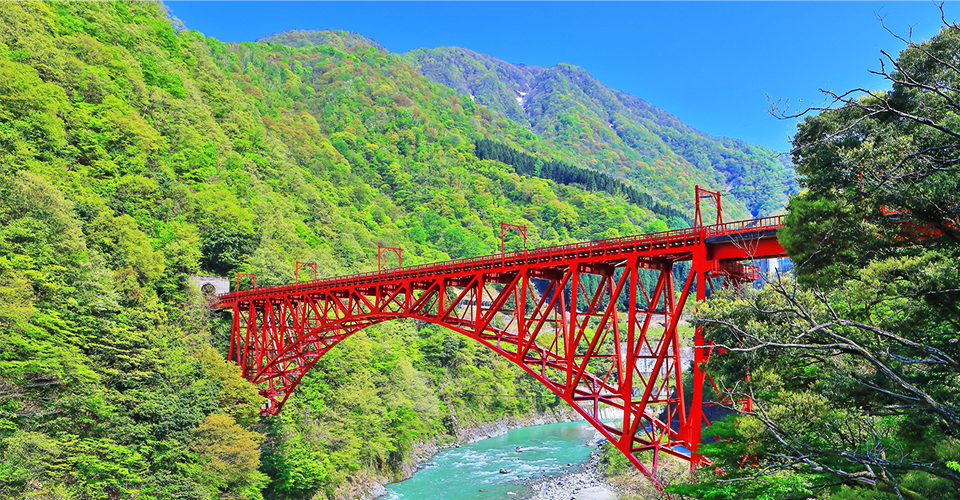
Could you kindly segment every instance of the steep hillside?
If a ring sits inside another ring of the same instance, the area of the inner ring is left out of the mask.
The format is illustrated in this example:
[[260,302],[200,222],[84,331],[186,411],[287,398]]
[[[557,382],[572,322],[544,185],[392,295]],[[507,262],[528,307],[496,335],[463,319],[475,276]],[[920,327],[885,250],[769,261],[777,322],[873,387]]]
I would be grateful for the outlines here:
[[345,50],[355,46],[369,46],[381,51],[387,51],[386,47],[360,34],[343,30],[290,30],[277,34],[273,34],[256,40],[257,43],[277,43],[297,48],[317,46],[325,46]]
[[532,91],[532,83],[544,69],[536,66],[514,65],[488,55],[457,47],[439,47],[435,49],[415,49],[403,54],[403,58],[415,66],[419,72],[434,81],[447,86],[463,94],[469,95],[475,102],[520,124],[529,127],[531,122],[523,106],[526,96]]
[[[319,45],[225,44],[172,24],[162,4],[114,2],[0,2],[0,495],[5,498],[290,498],[329,497],[358,477],[394,477],[410,459],[413,443],[438,439],[461,423],[545,409],[555,400],[506,362],[448,331],[409,322],[392,322],[354,335],[317,364],[277,420],[259,420],[256,392],[224,358],[230,317],[210,315],[187,281],[189,273],[256,273],[259,285],[292,281],[294,260],[317,262],[322,276],[375,269],[377,244],[402,247],[405,265],[487,253],[499,249],[499,221],[526,224],[531,246],[667,229],[666,217],[614,195],[518,174],[510,164],[477,158],[474,143],[485,138],[528,152],[547,149],[533,132],[499,118],[453,90],[431,82],[395,56],[341,35],[342,49]],[[466,392],[509,396],[475,398]]]
[[511,64],[493,57],[457,47],[440,47],[433,49],[418,49],[405,53],[402,57],[429,78],[469,96],[477,102],[531,129],[542,139],[545,146],[563,151],[579,164],[616,175],[668,202],[688,206],[693,184],[699,184],[731,192],[754,216],[770,214],[785,204],[787,194],[795,191],[792,170],[771,151],[734,139],[713,137],[691,128],[669,113],[631,95],[606,87],[581,68],[563,63],[547,68]]

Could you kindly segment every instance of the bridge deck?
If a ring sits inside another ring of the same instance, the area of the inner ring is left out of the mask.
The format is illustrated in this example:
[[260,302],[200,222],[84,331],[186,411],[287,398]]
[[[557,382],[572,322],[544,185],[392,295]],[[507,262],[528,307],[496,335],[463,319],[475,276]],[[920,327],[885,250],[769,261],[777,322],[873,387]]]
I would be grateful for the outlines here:
[[[229,359],[238,363],[245,379],[261,386],[265,414],[276,414],[310,368],[336,344],[366,327],[392,319],[409,318],[440,325],[471,338],[516,365],[572,406],[658,486],[655,471],[659,452],[689,460],[692,468],[710,461],[697,454],[702,426],[711,424],[704,407],[719,404],[749,405],[749,401],[732,401],[717,393],[705,400],[705,365],[713,348],[706,345],[699,326],[694,333],[692,394],[685,394],[684,378],[690,359],[681,344],[678,327],[687,300],[704,300],[713,278],[724,277],[722,286],[742,284],[756,279],[755,268],[740,264],[746,260],[784,256],[776,235],[783,218],[769,217],[685,229],[548,247],[233,292],[215,297],[210,307],[231,310],[232,323]],[[600,409],[605,405],[624,412],[618,424],[602,423]],[[689,271],[681,283],[675,283],[674,264],[690,261]],[[641,454],[652,450],[654,459],[650,467],[641,462]],[[681,445],[692,451],[685,456],[675,450]]]
[[[374,271],[289,284],[238,291],[219,295],[212,304],[212,308],[227,308],[238,301],[261,300],[293,293],[334,289],[365,284],[377,284],[443,275],[450,275],[482,269],[512,271],[520,266],[548,262],[561,263],[570,259],[581,259],[585,256],[594,256],[601,262],[626,254],[642,254],[659,257],[674,256],[676,261],[690,260],[691,248],[700,241],[717,246],[736,246],[740,241],[769,239],[776,241],[776,231],[782,224],[782,215],[699,227],[584,242],[439,262],[379,271]],[[777,243],[775,251],[760,251],[750,257],[757,258],[781,257],[785,255]],[[732,260],[743,260],[743,252],[739,249],[728,256]]]

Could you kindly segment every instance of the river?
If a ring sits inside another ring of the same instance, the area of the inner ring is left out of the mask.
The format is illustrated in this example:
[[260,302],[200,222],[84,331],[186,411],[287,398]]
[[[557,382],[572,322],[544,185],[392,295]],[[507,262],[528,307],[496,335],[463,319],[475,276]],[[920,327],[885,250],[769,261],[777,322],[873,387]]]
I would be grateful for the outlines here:
[[585,422],[567,422],[509,430],[507,434],[439,452],[407,481],[386,485],[388,494],[380,499],[391,500],[419,500],[452,499],[462,500],[504,498],[530,498],[533,494],[530,484],[548,476],[561,476],[578,470],[589,458],[600,436],[591,425]]

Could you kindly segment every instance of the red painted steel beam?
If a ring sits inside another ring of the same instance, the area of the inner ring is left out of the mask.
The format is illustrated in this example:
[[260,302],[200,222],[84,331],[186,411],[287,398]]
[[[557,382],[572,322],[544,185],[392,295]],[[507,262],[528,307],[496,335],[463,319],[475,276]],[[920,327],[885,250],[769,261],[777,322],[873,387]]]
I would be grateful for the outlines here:
[[[776,239],[777,217],[545,248],[234,292],[218,297],[212,307],[233,311],[229,358],[241,366],[244,377],[261,386],[265,414],[276,414],[309,370],[335,345],[366,326],[398,318],[412,318],[443,326],[475,340],[509,360],[568,403],[659,487],[656,470],[661,454],[688,459],[693,467],[711,462],[697,453],[703,425],[709,425],[702,413],[705,399],[717,398],[703,394],[705,375],[702,369],[712,353],[697,328],[693,358],[693,393],[685,396],[683,386],[684,357],[678,330],[687,302],[704,300],[709,279],[719,277],[734,285],[750,280],[755,270],[740,261],[785,255]],[[692,262],[690,276],[676,294],[672,271],[676,262]],[[603,406],[623,413],[616,425],[601,422]],[[644,464],[639,453],[652,451],[652,461]],[[641,276],[656,280],[651,290],[644,286]]]

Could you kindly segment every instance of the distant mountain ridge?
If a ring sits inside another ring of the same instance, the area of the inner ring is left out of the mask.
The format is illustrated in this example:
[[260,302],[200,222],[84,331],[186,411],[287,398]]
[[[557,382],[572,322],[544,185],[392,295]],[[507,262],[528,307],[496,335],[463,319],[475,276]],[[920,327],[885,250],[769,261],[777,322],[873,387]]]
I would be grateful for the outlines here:
[[[745,203],[752,216],[768,214],[783,206],[788,195],[796,190],[792,169],[773,152],[737,139],[711,136],[687,125],[673,115],[637,97],[605,86],[580,67],[564,63],[548,68],[509,63],[494,57],[459,47],[439,47],[434,49],[414,49],[400,56],[426,77],[470,96],[476,103],[530,128],[551,146],[572,153],[584,164],[630,181],[649,190],[666,201],[684,204],[687,193],[695,183],[728,190]],[[668,193],[655,193],[658,187],[670,188]]]
[[276,33],[257,39],[255,43],[277,43],[298,48],[308,46],[328,46],[343,50],[357,46],[369,46],[386,52],[390,51],[374,40],[354,32],[343,30],[288,30],[281,33]]
[[532,125],[524,109],[526,95],[530,93],[537,76],[543,72],[545,68],[534,66],[508,63],[491,56],[460,47],[439,47],[435,49],[418,48],[402,54],[403,59],[417,68],[420,73],[434,81],[471,96],[477,104],[487,106],[490,110],[502,113],[506,117],[528,127]]
[[[725,203],[731,216],[741,217],[767,215],[781,209],[796,188],[792,167],[774,152],[733,138],[715,137],[692,128],[673,115],[637,97],[605,86],[581,67],[561,62],[549,68],[507,62],[492,56],[461,47],[439,47],[431,49],[418,48],[396,56],[430,80],[468,97],[477,104],[534,132],[539,140],[525,146],[529,152],[576,163],[622,179],[666,203],[690,209],[694,184],[732,194]],[[277,43],[295,47],[328,46],[343,50],[366,46],[389,53],[384,46],[357,33],[339,30],[312,31],[293,30],[258,39],[262,43]]]

